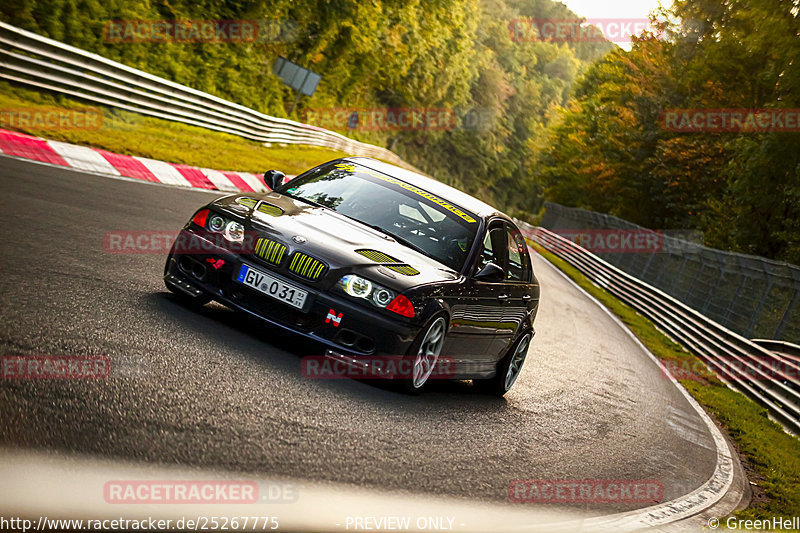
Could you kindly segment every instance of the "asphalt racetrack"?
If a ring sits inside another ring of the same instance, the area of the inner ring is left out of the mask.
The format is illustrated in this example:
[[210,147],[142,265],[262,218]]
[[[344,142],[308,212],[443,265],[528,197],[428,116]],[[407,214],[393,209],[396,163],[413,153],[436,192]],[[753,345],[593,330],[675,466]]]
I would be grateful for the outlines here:
[[[99,380],[0,380],[0,447],[65,452],[109,460],[203,468],[415,494],[444,496],[507,504],[509,483],[517,479],[654,479],[664,484],[664,501],[686,494],[706,482],[716,466],[715,445],[705,424],[674,385],[613,320],[537,256],[534,265],[543,289],[533,345],[520,379],[504,400],[476,394],[469,382],[434,382],[421,397],[406,396],[389,387],[354,380],[312,380],[301,377],[300,358],[319,350],[214,303],[198,311],[183,307],[166,291],[161,277],[166,253],[109,254],[103,245],[107,232],[134,230],[176,231],[197,208],[214,197],[211,193],[97,176],[3,157],[0,162],[3,233],[0,260],[0,354],[107,355],[112,359],[112,377]],[[635,503],[592,510],[600,514],[637,508]]]

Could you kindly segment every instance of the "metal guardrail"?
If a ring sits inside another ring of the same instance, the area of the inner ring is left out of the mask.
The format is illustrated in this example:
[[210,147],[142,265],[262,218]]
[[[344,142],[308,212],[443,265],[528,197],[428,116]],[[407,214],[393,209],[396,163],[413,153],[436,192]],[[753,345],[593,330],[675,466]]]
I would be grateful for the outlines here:
[[752,339],[752,342],[761,347],[771,351],[780,357],[793,361],[800,364],[800,345],[778,340],[760,339]]
[[[716,322],[748,338],[765,338],[800,343],[800,266],[761,257],[711,248],[681,237],[681,232],[658,231],[658,249],[639,250],[634,253],[621,253],[601,248],[596,254],[616,267],[669,294]],[[569,232],[582,234],[592,239],[594,230],[600,230],[599,237],[603,231],[619,230],[636,234],[655,235],[652,230],[611,215],[546,202],[544,215],[540,226],[566,236]],[[702,239],[702,232],[697,231],[693,237]]]
[[603,288],[647,318],[670,337],[696,355],[728,386],[745,394],[768,409],[772,416],[795,434],[800,434],[800,361],[769,350],[731,331],[663,292],[624,272],[569,240],[543,228],[537,228],[519,223],[527,237],[580,271],[595,284]]
[[212,95],[184,86],[94,54],[4,23],[0,21],[0,79],[63,94],[93,103],[236,135],[250,140],[269,143],[303,144],[340,150],[349,154],[380,158],[408,168],[412,168],[392,152],[384,148],[356,141],[334,132],[310,125],[267,115]]

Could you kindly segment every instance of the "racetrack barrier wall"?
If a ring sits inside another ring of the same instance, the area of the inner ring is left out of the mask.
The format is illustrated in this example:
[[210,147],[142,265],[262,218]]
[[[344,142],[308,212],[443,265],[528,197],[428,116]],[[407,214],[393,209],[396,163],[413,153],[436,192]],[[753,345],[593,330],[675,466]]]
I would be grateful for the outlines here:
[[[661,248],[647,253],[605,253],[593,250],[601,258],[623,271],[661,290],[716,322],[748,338],[776,339],[800,344],[800,267],[755,256],[717,250],[683,239],[661,234]],[[562,235],[570,230],[599,230],[652,231],[617,217],[548,202],[541,226]]]
[[800,433],[800,363],[797,359],[765,348],[719,324],[659,289],[626,273],[571,241],[547,229],[519,223],[526,237],[577,269],[596,285],[604,289],[650,320],[667,335],[697,356],[727,385],[744,393],[768,409],[772,416],[795,434]]

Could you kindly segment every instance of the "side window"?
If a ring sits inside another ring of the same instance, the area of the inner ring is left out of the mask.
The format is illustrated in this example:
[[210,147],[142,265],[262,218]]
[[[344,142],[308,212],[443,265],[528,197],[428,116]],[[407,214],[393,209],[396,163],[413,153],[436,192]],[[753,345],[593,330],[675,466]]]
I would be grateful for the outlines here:
[[480,271],[487,263],[492,262],[496,263],[500,267],[505,268],[505,229],[501,226],[491,228],[484,239],[483,248],[476,267],[476,272]]
[[510,225],[506,225],[505,243],[508,251],[508,259],[507,280],[521,282],[530,282],[532,270],[530,258],[527,249],[527,244],[519,231]]

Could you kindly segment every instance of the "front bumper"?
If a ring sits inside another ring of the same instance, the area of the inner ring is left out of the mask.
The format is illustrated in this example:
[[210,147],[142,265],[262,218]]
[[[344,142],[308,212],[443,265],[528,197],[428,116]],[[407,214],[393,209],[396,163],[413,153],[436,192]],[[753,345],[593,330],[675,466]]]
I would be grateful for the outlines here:
[[[270,324],[320,343],[337,353],[360,355],[384,354],[389,355],[405,355],[420,329],[394,320],[344,296],[322,291],[310,284],[301,283],[237,253],[219,246],[188,230],[182,230],[180,237],[185,242],[198,241],[191,254],[172,252],[168,258],[164,278],[166,284],[191,296],[206,295],[228,307],[248,313]],[[233,279],[244,261],[285,282],[308,291],[307,301],[302,310],[296,309]],[[341,314],[339,322],[328,318],[332,310],[337,320]]]

